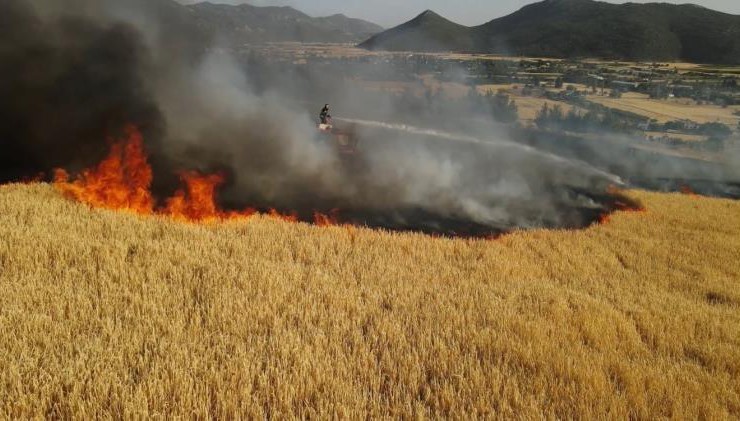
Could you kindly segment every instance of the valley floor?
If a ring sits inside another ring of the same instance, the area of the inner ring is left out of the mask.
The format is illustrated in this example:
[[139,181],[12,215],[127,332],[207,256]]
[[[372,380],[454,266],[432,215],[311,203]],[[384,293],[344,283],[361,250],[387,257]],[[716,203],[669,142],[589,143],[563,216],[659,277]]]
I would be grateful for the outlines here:
[[646,212],[618,212],[606,223],[580,231],[520,231],[494,241],[437,239],[415,234],[394,234],[347,227],[322,228],[257,216],[241,222],[195,225],[88,208],[62,198],[50,185],[0,186],[0,418],[133,416],[230,417],[237,415],[279,418],[290,416],[457,416],[590,418],[740,418],[740,202],[683,195],[628,191],[645,205]]

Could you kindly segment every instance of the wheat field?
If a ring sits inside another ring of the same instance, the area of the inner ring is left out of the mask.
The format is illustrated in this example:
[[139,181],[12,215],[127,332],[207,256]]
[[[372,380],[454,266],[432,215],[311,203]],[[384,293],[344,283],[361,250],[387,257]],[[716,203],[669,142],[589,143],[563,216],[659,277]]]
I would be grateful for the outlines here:
[[589,96],[587,100],[611,108],[629,112],[656,120],[660,123],[682,120],[689,120],[701,123],[720,122],[734,129],[739,124],[740,118],[733,113],[740,110],[740,106],[723,107],[710,104],[698,105],[689,100],[666,100],[652,99],[645,94],[631,92],[625,94],[620,98],[614,98],[595,96]]
[[648,211],[616,213],[607,223],[578,231],[521,231],[493,241],[442,239],[345,227],[322,228],[257,216],[243,221],[197,225],[94,209],[63,199],[49,184],[0,186],[0,418],[109,418],[287,418],[445,417],[464,418],[678,418],[729,419],[740,415],[740,202],[690,196],[629,191]]

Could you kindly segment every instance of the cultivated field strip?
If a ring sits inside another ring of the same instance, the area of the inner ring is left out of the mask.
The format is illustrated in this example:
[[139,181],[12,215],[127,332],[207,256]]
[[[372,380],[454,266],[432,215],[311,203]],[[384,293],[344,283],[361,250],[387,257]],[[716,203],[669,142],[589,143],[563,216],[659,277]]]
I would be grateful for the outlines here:
[[49,185],[8,185],[0,188],[0,418],[182,417],[186,418],[283,417],[381,417],[630,418],[649,419],[664,417],[720,419],[740,416],[740,202],[634,191],[628,194],[644,203],[648,211],[617,213],[606,224],[579,231],[522,231],[494,241],[437,239],[420,235],[387,233],[347,227],[321,228],[258,216],[224,224],[196,225],[89,208],[64,199]]

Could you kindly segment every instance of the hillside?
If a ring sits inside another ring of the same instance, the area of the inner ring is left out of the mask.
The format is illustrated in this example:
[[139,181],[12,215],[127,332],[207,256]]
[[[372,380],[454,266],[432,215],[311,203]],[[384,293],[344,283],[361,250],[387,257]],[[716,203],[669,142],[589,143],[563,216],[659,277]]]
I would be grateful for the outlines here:
[[372,23],[338,14],[326,17],[312,17],[290,7],[259,7],[246,4],[236,5],[215,4],[207,2],[186,5],[174,0],[126,0],[123,8],[121,0],[71,0],[74,7],[64,2],[55,3],[44,0],[13,0],[10,4],[28,2],[32,4],[39,1],[46,7],[62,13],[66,10],[85,11],[104,11],[116,18],[135,21],[137,27],[149,30],[165,37],[164,43],[169,45],[176,44],[180,49],[189,45],[197,49],[212,40],[234,45],[249,43],[292,41],[299,42],[336,42],[347,43],[358,42],[384,29]]
[[473,35],[469,28],[449,21],[429,9],[412,20],[399,26],[380,33],[360,45],[360,47],[371,49],[386,49],[406,51],[424,51],[471,50],[475,47]]
[[291,41],[304,42],[356,42],[383,30],[380,26],[365,21],[349,18],[340,14],[327,17],[314,18],[290,7],[260,7],[244,4],[234,6],[206,2],[187,6],[200,28],[232,44],[239,45],[247,43]]
[[[362,43],[361,47],[374,50],[431,50],[440,50],[467,51],[534,56],[563,57],[594,57],[645,60],[679,60],[708,63],[740,63],[740,16],[713,11],[696,5],[676,5],[661,3],[636,4],[630,3],[620,5],[590,0],[545,0],[527,6],[512,14],[476,27],[466,27],[450,23],[442,25],[443,18],[429,20],[421,19],[421,24],[409,25],[411,22],[377,35]],[[424,43],[425,39],[445,39],[445,43]]]
[[740,418],[740,265],[740,202],[634,191],[627,194],[645,203],[647,213],[617,213],[605,224],[578,231],[535,231],[514,233],[495,241],[452,240],[343,227],[321,228],[259,216],[223,224],[195,225],[88,208],[64,199],[49,185],[0,185],[0,353],[4,366],[0,373],[0,418],[352,418],[467,418],[650,419],[671,417],[717,419]]
[[360,37],[363,39],[383,31],[385,28],[370,22],[355,18],[351,18],[341,14],[335,14],[330,16],[313,18],[315,21],[328,27],[332,27],[355,38]]

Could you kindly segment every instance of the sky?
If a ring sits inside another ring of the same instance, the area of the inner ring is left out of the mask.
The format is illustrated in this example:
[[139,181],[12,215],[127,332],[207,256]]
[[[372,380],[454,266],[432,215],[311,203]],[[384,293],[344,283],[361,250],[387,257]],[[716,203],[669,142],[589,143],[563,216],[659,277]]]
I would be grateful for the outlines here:
[[[406,22],[425,10],[430,9],[458,23],[466,25],[478,25],[513,12],[535,0],[408,0],[247,0],[208,0],[214,3],[226,3],[230,4],[249,3],[258,6],[291,6],[313,16],[324,16],[340,13],[353,17],[371,21],[387,28]],[[740,14],[740,0],[659,0],[671,3],[692,3],[727,13]],[[195,3],[203,0],[179,0],[184,3]],[[643,3],[650,2],[646,0],[631,0],[634,2]],[[623,3],[623,1],[611,0],[612,3]]]

